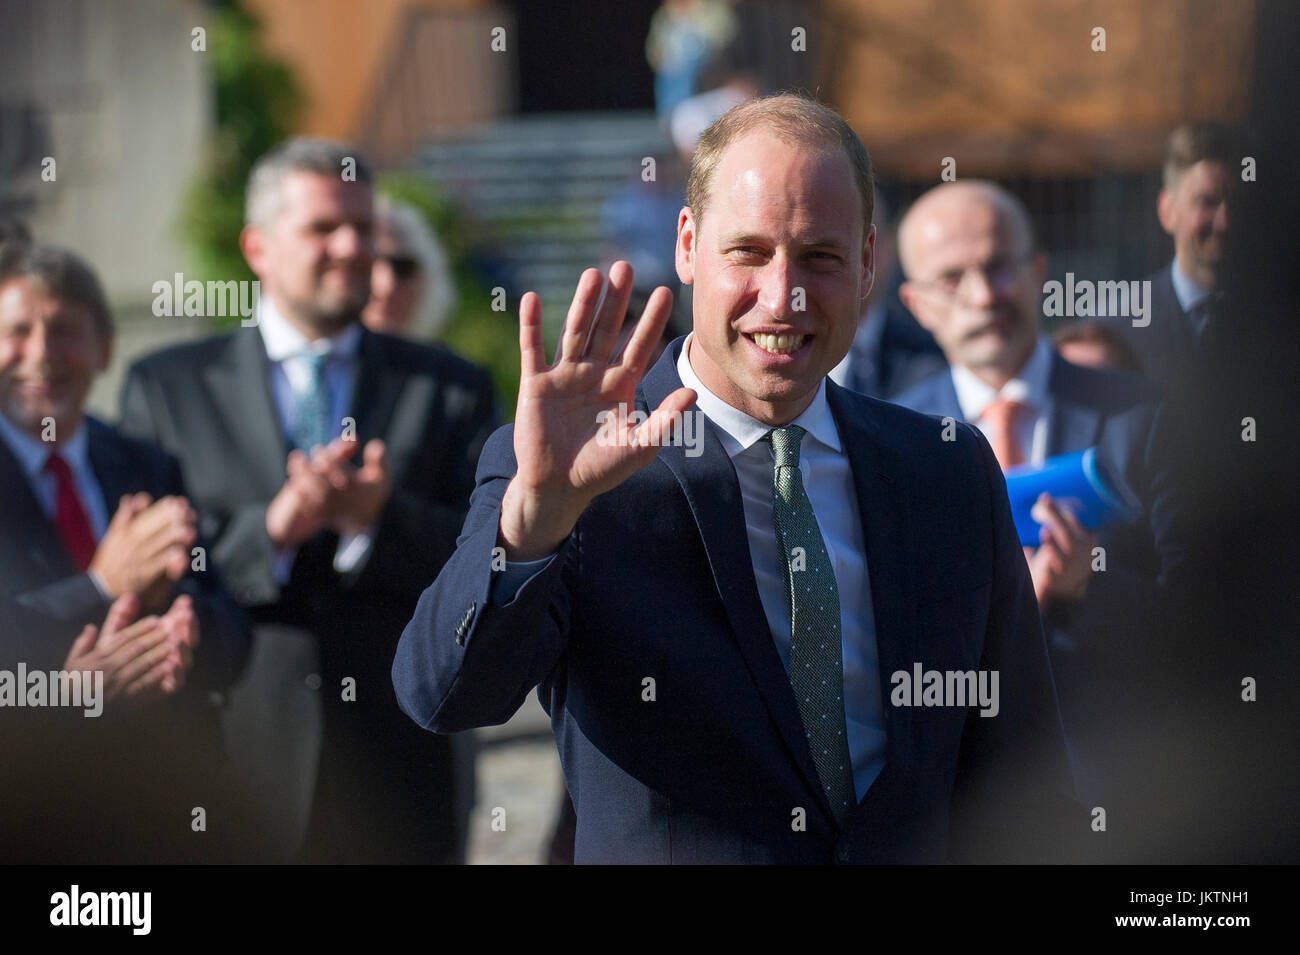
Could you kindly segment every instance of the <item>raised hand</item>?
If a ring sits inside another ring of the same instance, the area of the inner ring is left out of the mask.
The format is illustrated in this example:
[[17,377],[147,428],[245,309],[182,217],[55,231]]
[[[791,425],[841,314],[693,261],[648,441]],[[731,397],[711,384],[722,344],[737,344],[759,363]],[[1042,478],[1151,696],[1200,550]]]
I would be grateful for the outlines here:
[[622,260],[611,267],[607,295],[600,302],[604,276],[594,268],[582,273],[567,316],[554,363],[546,366],[539,298],[529,291],[520,303],[521,380],[514,427],[514,450],[518,468],[503,497],[499,537],[509,560],[530,560],[548,555],[566,538],[591,500],[621,483],[653,460],[668,433],[674,413],[684,413],[696,399],[695,391],[683,387],[668,395],[648,419],[637,427],[618,414],[620,404],[631,412],[637,383],[643,375],[671,311],[672,295],[664,286],[654,290],[624,351],[611,362],[611,357],[632,289],[633,269]]

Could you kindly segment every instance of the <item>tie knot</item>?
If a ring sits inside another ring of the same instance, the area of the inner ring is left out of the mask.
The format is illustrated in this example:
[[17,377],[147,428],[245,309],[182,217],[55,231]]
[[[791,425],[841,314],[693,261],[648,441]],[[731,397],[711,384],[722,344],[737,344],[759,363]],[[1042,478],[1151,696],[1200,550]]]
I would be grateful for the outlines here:
[[1019,413],[1024,407],[1023,403],[1012,399],[1000,398],[991,403],[984,411],[982,417],[996,427],[1009,428],[1013,427]]
[[776,468],[787,467],[798,467],[801,441],[806,430],[796,425],[788,425],[771,430],[767,436],[773,448]]
[[301,353],[301,357],[304,364],[314,376],[320,374],[331,356],[331,352],[305,351]]
[[69,466],[65,459],[60,456],[57,452],[52,452],[45,463],[44,470],[51,474],[61,481],[65,481],[71,479],[71,471]]

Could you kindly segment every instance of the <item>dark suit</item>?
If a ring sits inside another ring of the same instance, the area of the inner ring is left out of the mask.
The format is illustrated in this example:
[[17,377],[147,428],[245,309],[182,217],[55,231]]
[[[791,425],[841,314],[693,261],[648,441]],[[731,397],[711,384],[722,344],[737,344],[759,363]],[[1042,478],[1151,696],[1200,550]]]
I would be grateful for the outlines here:
[[[333,567],[339,536],[324,530],[297,550],[288,581],[280,587],[273,574],[273,549],[265,528],[266,507],[284,482],[288,447],[271,397],[265,348],[256,328],[170,349],[133,366],[121,397],[123,427],[158,440],[180,458],[220,560],[228,567],[235,593],[257,623],[254,665],[236,693],[226,733],[247,766],[269,787],[298,788],[298,804],[270,806],[287,829],[279,854],[292,853],[308,800],[312,809],[303,852],[310,861],[444,861],[456,858],[462,847],[453,796],[470,766],[455,767],[450,741],[419,733],[398,710],[388,672],[397,639],[419,595],[452,551],[473,483],[474,460],[497,422],[491,381],[485,372],[444,350],[363,331],[352,408],[359,444],[383,438],[394,483],[365,562],[343,575]],[[355,680],[355,700],[345,700],[345,678]]]
[[[84,719],[80,712],[31,716],[40,723],[11,723],[18,711],[7,711],[5,719],[16,732],[5,741],[10,752],[38,753],[29,761],[18,755],[10,765],[39,769],[43,783],[21,773],[8,779],[22,791],[10,794],[6,818],[30,845],[13,850],[41,862],[193,861],[213,847],[200,838],[187,844],[165,835],[156,844],[154,827],[166,833],[185,833],[191,806],[200,805],[219,816],[216,804],[226,806],[218,718],[221,694],[237,677],[247,661],[251,637],[247,620],[225,590],[215,562],[209,559],[206,570],[189,573],[172,592],[192,596],[201,635],[184,691],[173,697],[137,711],[111,702],[100,719]],[[0,667],[12,670],[20,660],[31,669],[60,670],[76,637],[86,624],[101,625],[110,605],[87,574],[78,571],[51,520],[46,516],[18,462],[0,440],[0,642]],[[186,494],[177,461],[156,447],[127,437],[95,419],[86,418],[89,458],[110,518],[124,494],[146,492],[156,498]],[[71,791],[61,772],[94,781],[94,790]],[[16,803],[32,798],[34,817],[20,821]],[[233,829],[228,812],[222,825],[228,841]]]
[[1131,318],[1120,318],[1112,320],[1115,327],[1136,355],[1143,374],[1166,389],[1190,366],[1196,346],[1196,336],[1192,320],[1182,307],[1176,295],[1171,276],[1171,266],[1167,265],[1146,279],[1151,282],[1149,325],[1134,328]]
[[892,303],[886,304],[882,318],[871,317],[864,320],[883,320],[884,324],[875,348],[868,353],[856,340],[852,348],[853,356],[845,386],[868,396],[889,399],[946,366],[943,354],[931,335],[920,326],[902,307]]
[[[1081,796],[1093,805],[1113,795],[1117,784],[1107,768],[1109,748],[1124,731],[1124,699],[1129,680],[1141,669],[1153,621],[1149,618],[1161,569],[1155,528],[1163,526],[1165,518],[1153,490],[1161,481],[1154,472],[1149,444],[1159,393],[1148,382],[1127,373],[1079,367],[1053,353],[1048,383],[1047,457],[1097,446],[1099,455],[1147,508],[1138,521],[1102,530],[1098,543],[1106,552],[1106,570],[1093,574],[1085,599],[1075,605],[1053,602],[1042,608],[1044,625]],[[919,411],[964,420],[950,372],[943,371],[895,399],[897,403]]]
[[[737,477],[710,421],[701,457],[689,458],[682,447],[664,447],[651,465],[591,503],[549,566],[503,607],[489,600],[501,497],[515,468],[510,427],[493,434],[479,463],[478,484],[457,551],[423,597],[399,644],[392,674],[402,706],[420,725],[441,733],[506,721],[534,686],[549,713],[577,817],[576,858],[578,862],[937,862],[945,859],[1049,857],[1059,850],[1067,773],[1057,711],[1027,569],[1015,537],[1000,471],[985,440],[964,425],[955,444],[941,441],[939,422],[827,383],[829,405],[850,460],[863,527],[885,701],[891,696],[890,674],[922,662],[927,669],[999,669],[1002,713],[989,719],[972,709],[886,707],[886,766],[842,828],[836,824],[819,784],[789,680],[766,620],[753,574]],[[670,345],[636,392],[637,408],[653,408],[682,384],[676,370],[682,338]],[[643,700],[643,679],[656,680],[656,700]],[[792,825],[800,808],[806,812],[806,832]]]

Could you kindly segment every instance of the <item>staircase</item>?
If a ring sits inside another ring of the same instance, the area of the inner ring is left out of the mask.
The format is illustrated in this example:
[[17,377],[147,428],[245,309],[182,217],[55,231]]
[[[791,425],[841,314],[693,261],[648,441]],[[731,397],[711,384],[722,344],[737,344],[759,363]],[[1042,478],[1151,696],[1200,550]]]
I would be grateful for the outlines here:
[[672,148],[651,111],[638,112],[553,114],[515,117],[419,148],[412,163],[415,172],[428,176],[460,206],[476,230],[472,243],[478,254],[498,268],[496,284],[504,285],[512,299],[530,289],[540,295],[548,326],[558,325],[567,310],[577,279],[585,268],[603,266],[606,252],[601,233],[601,210],[606,201],[640,174],[644,156],[664,157]]

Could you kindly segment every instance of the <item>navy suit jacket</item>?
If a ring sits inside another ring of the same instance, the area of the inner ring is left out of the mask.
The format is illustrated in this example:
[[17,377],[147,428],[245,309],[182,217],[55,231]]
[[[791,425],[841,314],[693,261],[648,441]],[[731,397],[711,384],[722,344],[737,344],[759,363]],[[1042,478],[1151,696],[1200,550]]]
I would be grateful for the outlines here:
[[[1081,793],[1094,801],[1110,795],[1114,787],[1103,764],[1107,758],[1101,752],[1122,728],[1123,673],[1145,672],[1164,563],[1171,558],[1166,475],[1154,462],[1150,439],[1158,408],[1159,393],[1151,383],[1128,373],[1077,367],[1054,353],[1048,380],[1047,457],[1097,446],[1098,454],[1145,508],[1137,521],[1101,530],[1097,542],[1106,552],[1106,571],[1094,573],[1083,601],[1073,604],[1052,601],[1041,609],[1068,737],[1075,755]],[[964,420],[950,372],[945,370],[894,399],[898,404],[924,412]]]
[[[402,708],[420,725],[442,733],[507,721],[535,686],[549,714],[577,815],[576,862],[939,862],[948,859],[1052,859],[1072,829],[1086,829],[1086,818],[1070,803],[1060,723],[1027,566],[1016,540],[1000,470],[983,436],[963,425],[955,442],[942,442],[940,422],[827,383],[828,400],[851,463],[863,525],[884,697],[890,699],[890,674],[921,662],[926,670],[1000,670],[1000,713],[989,719],[975,709],[886,707],[886,766],[842,827],[836,824],[820,787],[793,694],[765,618],[752,571],[739,484],[711,421],[698,458],[679,446],[663,446],[652,464],[591,503],[551,564],[503,607],[489,601],[502,494],[515,470],[510,426],[495,432],[482,453],[470,512],[454,554],[422,599],[399,644],[392,674]],[[667,349],[637,390],[636,406],[651,409],[678,386],[679,338]]]
[[[4,444],[0,442],[0,523],[5,528],[0,540],[0,661],[10,667],[20,659],[30,668],[59,669],[84,624],[101,625],[110,605],[87,574],[78,571],[51,521],[45,515],[19,465]],[[187,682],[197,688],[222,690],[235,680],[247,660],[251,639],[249,623],[228,593],[216,568],[210,560],[206,572],[191,573],[176,584],[175,593],[193,596],[201,638]],[[154,445],[131,439],[96,419],[86,417],[89,459],[111,518],[122,495],[144,491],[156,498],[187,494],[177,461]]]

